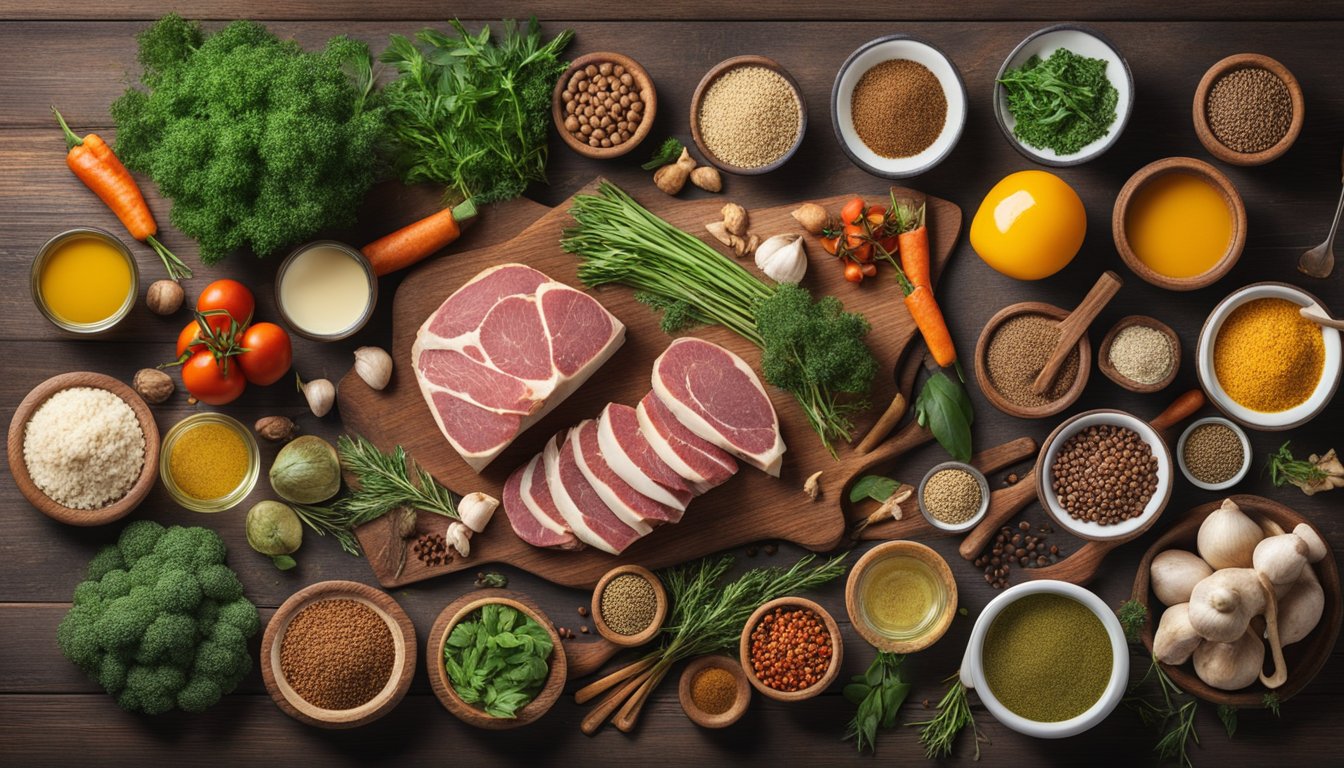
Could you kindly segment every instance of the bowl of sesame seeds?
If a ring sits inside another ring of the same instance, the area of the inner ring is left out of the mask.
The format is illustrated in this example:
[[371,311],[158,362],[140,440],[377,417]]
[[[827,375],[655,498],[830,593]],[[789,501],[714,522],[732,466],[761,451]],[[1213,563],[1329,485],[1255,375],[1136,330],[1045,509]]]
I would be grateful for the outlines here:
[[1229,56],[1215,63],[1204,75],[1196,89],[1192,109],[1195,131],[1202,145],[1218,159],[1234,165],[1249,166],[1265,164],[1285,154],[1300,134],[1304,119],[1304,98],[1299,82],[1283,64],[1267,56],[1247,53]]
[[746,55],[727,59],[709,70],[697,86],[691,102],[690,121],[693,139],[701,152],[711,164],[726,172],[741,175],[758,175],[778,169],[794,155],[801,144],[807,125],[807,110],[801,89],[792,75],[777,62],[764,56]]

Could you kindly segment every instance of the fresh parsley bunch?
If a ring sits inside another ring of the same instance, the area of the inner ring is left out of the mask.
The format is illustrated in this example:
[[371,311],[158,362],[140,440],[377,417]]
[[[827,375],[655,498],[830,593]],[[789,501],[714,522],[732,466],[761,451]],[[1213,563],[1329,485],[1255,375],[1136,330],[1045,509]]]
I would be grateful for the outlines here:
[[553,644],[546,630],[529,617],[512,607],[500,604],[487,604],[469,618],[458,623],[450,633],[444,647],[444,665],[454,689],[464,702],[481,709],[495,718],[515,718],[517,711],[533,700],[540,691],[549,673],[548,660],[553,650]]

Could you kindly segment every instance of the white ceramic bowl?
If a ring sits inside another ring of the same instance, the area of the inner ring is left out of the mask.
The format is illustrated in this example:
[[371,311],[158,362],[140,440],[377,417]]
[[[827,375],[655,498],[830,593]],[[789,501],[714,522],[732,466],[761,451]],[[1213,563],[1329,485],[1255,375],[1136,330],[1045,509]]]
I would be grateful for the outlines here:
[[[955,461],[947,461],[932,467],[921,480],[917,489],[917,496],[919,507],[929,524],[941,530],[952,532],[963,532],[976,526],[983,518],[987,512],[991,496],[988,481],[982,473],[971,465]],[[955,469],[964,471],[976,479],[980,489],[981,499],[979,508],[969,519],[961,523],[951,524],[939,520],[928,511],[924,503],[924,490],[930,478],[937,473],[948,469]]]
[[[1116,142],[1126,126],[1132,110],[1134,95],[1133,77],[1126,61],[1106,38],[1096,31],[1078,25],[1060,24],[1039,30],[1026,37],[1010,54],[996,74],[993,99],[996,119],[1003,133],[1011,145],[1029,159],[1048,166],[1065,167],[1084,163],[1104,153]],[[1106,75],[1117,91],[1116,118],[1105,135],[1071,155],[1060,155],[1051,149],[1040,149],[1023,144],[1012,132],[1016,122],[1007,105],[1006,91],[998,82],[1007,70],[1021,67],[1034,55],[1046,58],[1061,47],[1085,57],[1102,59],[1107,62]]]
[[1318,298],[1287,283],[1263,282],[1249,285],[1235,291],[1220,302],[1209,315],[1200,333],[1196,353],[1196,363],[1199,382],[1213,404],[1229,418],[1249,428],[1268,431],[1280,431],[1295,428],[1310,421],[1326,407],[1333,397],[1339,385],[1342,365],[1341,334],[1336,329],[1322,328],[1325,356],[1322,375],[1314,391],[1303,403],[1284,411],[1269,413],[1252,410],[1234,401],[1221,386],[1214,372],[1214,353],[1215,341],[1223,323],[1233,310],[1250,301],[1265,298],[1282,298],[1304,307],[1313,306],[1325,310]]
[[[966,122],[968,102],[965,86],[959,70],[941,50],[929,43],[907,35],[892,35],[874,39],[856,49],[842,64],[836,77],[831,96],[832,123],[842,150],[856,164],[871,174],[888,179],[900,179],[916,176],[933,168],[948,156],[959,140]],[[851,110],[851,98],[855,87],[866,72],[878,64],[892,59],[909,59],[927,67],[940,81],[947,103],[947,113],[942,132],[931,145],[918,154],[902,158],[888,158],[880,156],[865,144],[854,128]]]
[[[1205,417],[1195,421],[1182,432],[1177,444],[1176,455],[1178,465],[1186,479],[1192,484],[1201,489],[1211,491],[1220,491],[1233,487],[1243,480],[1252,464],[1251,447],[1248,437],[1241,427],[1229,420],[1221,417]],[[1242,467],[1229,479],[1220,483],[1210,484],[1196,478],[1186,465],[1185,456],[1185,445],[1190,434],[1196,429],[1207,424],[1220,424],[1232,430],[1239,440],[1243,453]]]
[[[1027,582],[1007,589],[987,605],[976,620],[960,669],[960,678],[963,685],[975,690],[988,711],[1001,723],[1014,731],[1038,738],[1065,738],[1085,732],[1103,721],[1117,707],[1128,685],[1129,667],[1129,651],[1123,630],[1116,616],[1103,600],[1089,590],[1066,582],[1054,580],[1040,580]],[[1057,594],[1074,599],[1088,607],[1101,621],[1110,639],[1113,659],[1111,677],[1103,694],[1087,711],[1071,719],[1057,722],[1041,722],[1028,719],[1014,713],[997,699],[988,685],[983,666],[983,646],[990,627],[997,616],[1011,603],[1025,596],[1042,593]]]
[[[1041,471],[1040,487],[1042,503],[1057,523],[1082,538],[1097,540],[1120,539],[1135,535],[1150,524],[1162,510],[1169,499],[1173,483],[1174,467],[1169,450],[1160,436],[1149,424],[1127,413],[1108,410],[1096,410],[1078,414],[1061,424],[1056,435],[1046,446],[1040,463]],[[1107,525],[1075,519],[1066,511],[1053,489],[1052,466],[1068,438],[1087,427],[1106,424],[1124,427],[1137,433],[1148,445],[1157,461],[1157,489],[1139,515],[1121,522]]]

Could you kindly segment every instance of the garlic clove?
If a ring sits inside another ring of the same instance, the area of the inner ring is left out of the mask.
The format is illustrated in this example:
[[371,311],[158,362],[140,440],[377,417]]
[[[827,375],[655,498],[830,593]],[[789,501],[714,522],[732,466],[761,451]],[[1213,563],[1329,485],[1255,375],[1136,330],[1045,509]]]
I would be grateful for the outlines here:
[[1215,572],[1198,583],[1193,590],[1189,604],[1189,619],[1196,631],[1207,640],[1224,643],[1235,642],[1246,630],[1251,618],[1264,612],[1268,601],[1273,598],[1273,593],[1265,588],[1258,573],[1250,568],[1226,568]]
[[470,556],[470,538],[473,532],[464,524],[456,521],[450,524],[445,538],[452,547],[464,558]]
[[1253,564],[1253,552],[1256,545],[1265,537],[1261,528],[1230,499],[1225,499],[1220,507],[1208,516],[1200,526],[1197,537],[1197,549],[1200,556],[1215,570],[1230,568],[1250,568]]
[[1191,552],[1173,549],[1161,552],[1153,560],[1150,567],[1150,577],[1153,590],[1158,598],[1164,605],[1171,606],[1188,602],[1195,586],[1213,573],[1213,569],[1203,560]]
[[459,501],[457,508],[461,522],[474,532],[479,533],[483,532],[500,503],[497,499],[482,492],[474,492],[466,495]]
[[768,239],[755,250],[755,265],[769,277],[779,283],[798,283],[805,276],[808,265],[803,241],[801,237],[796,235],[776,235]]
[[296,380],[299,391],[303,394],[313,414],[319,418],[323,417],[331,410],[335,400],[336,391],[334,385],[328,379],[317,379],[304,383],[296,372]]
[[364,346],[355,350],[354,354],[355,358],[354,369],[361,379],[372,388],[376,390],[383,390],[389,382],[393,367],[393,362],[389,354],[380,347],[370,346]]

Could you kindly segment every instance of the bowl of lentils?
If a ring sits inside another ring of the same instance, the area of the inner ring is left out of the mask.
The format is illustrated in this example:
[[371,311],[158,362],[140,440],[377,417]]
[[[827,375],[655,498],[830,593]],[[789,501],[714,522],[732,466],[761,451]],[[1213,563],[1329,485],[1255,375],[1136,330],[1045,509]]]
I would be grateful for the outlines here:
[[795,154],[802,141],[807,125],[807,111],[801,89],[791,74],[775,61],[763,56],[748,55],[730,58],[713,67],[700,81],[692,97],[690,116],[692,135],[697,146],[711,164],[726,172],[741,175],[757,175],[776,170]]
[[1059,525],[1082,538],[1092,540],[1127,540],[1141,534],[1158,518],[1170,498],[1174,469],[1171,455],[1163,439],[1148,423],[1122,411],[1105,409],[1082,412],[1066,420],[1046,439],[1037,465],[1044,469],[1037,474],[1038,492],[1043,505]]
[[656,113],[656,93],[652,79],[639,63],[621,54],[609,52],[597,52],[584,55],[573,61],[557,82],[553,93],[552,116],[562,140],[577,153],[594,159],[607,159],[621,156],[633,150],[650,132]]
[[1182,434],[1178,441],[1176,453],[1179,467],[1189,482],[1202,490],[1217,491],[1228,489],[1240,482],[1250,469],[1251,447],[1246,433],[1230,420],[1219,417],[1206,417],[1193,422]]
[[1249,166],[1265,164],[1285,154],[1300,134],[1304,119],[1304,98],[1298,81],[1286,67],[1268,56],[1247,53],[1229,56],[1214,64],[1205,74],[1196,88],[1192,109],[1196,134],[1203,146],[1218,159],[1234,165]]
[[925,474],[918,487],[919,506],[928,522],[936,528],[952,532],[966,531],[978,524],[988,510],[990,495],[988,483],[984,475],[970,465],[961,462],[949,461],[936,465]]
[[857,165],[869,173],[887,179],[907,178],[929,171],[949,155],[957,143],[965,126],[968,100],[961,74],[949,58],[938,48],[929,43],[907,35],[893,35],[874,39],[856,49],[844,62],[836,76],[831,95],[832,122],[842,150]]
[[769,601],[760,606],[745,623],[739,646],[740,661],[750,684],[768,698],[788,702],[804,700],[821,694],[838,675],[843,658],[843,641],[834,618],[817,603],[800,597],[788,596]]

